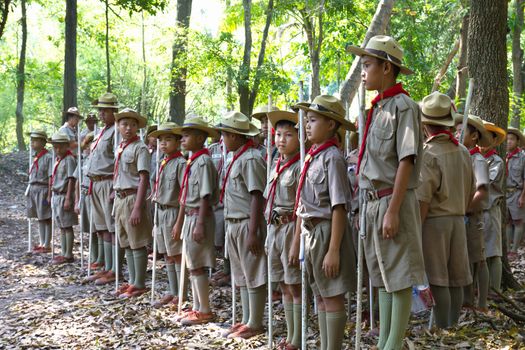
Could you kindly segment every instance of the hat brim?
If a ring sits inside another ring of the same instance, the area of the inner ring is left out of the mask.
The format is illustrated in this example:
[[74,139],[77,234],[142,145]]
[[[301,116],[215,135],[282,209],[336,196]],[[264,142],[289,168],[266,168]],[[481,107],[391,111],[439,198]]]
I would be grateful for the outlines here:
[[503,143],[506,139],[506,131],[499,127],[494,125],[486,124],[485,127],[487,131],[496,134],[494,141],[492,145],[494,147],[498,146]]
[[262,132],[256,127],[256,126],[251,123],[249,123],[249,130],[247,131],[243,131],[236,129],[224,126],[215,126],[215,130],[227,132],[242,135],[251,137],[256,136]]
[[441,126],[448,127],[452,127],[456,126],[455,119],[451,114],[450,118],[446,119],[437,119],[429,118],[422,114],[421,121],[423,124],[430,125]]
[[277,123],[284,120],[288,121],[294,124],[294,125],[298,123],[298,117],[297,113],[288,111],[272,111],[272,112],[267,113],[270,124],[275,128]]
[[251,118],[254,118],[260,121],[261,121],[261,120],[263,116],[267,116],[268,118],[268,113],[266,112],[261,112],[259,113],[255,113],[251,115]]
[[147,119],[144,117],[140,115],[133,113],[129,113],[123,112],[125,113],[119,113],[115,115],[115,121],[119,121],[123,119],[133,119],[137,121],[139,130],[147,126]]
[[48,138],[47,143],[54,144],[68,144],[72,141],[68,140],[55,140],[49,139]]
[[171,135],[182,136],[181,129],[180,127],[176,128],[163,130],[159,130],[153,131],[148,134],[147,133],[147,137],[153,137],[158,138],[163,135]]
[[72,116],[76,117],[80,119],[84,119],[84,117],[78,113],[66,112],[62,112],[63,116]]
[[356,131],[356,129],[355,125],[343,117],[340,116],[332,112],[328,112],[317,110],[319,109],[314,109],[310,108],[311,103],[307,103],[303,102],[295,105],[294,105],[292,109],[297,110],[301,109],[307,112],[310,111],[321,115],[327,117],[340,123],[341,127],[349,131]]
[[118,105],[99,104],[98,104],[93,104],[95,105],[91,105],[91,107],[99,109],[115,109],[117,110],[122,107]]
[[181,127],[175,129],[177,129],[181,131],[181,132],[185,130],[193,129],[201,131],[207,134],[209,136],[207,137],[215,138],[219,136],[219,133],[213,128],[205,126],[194,124],[192,125],[184,125]]
[[488,132],[483,124],[481,124],[474,120],[470,118],[467,119],[467,124],[468,124],[474,127],[480,134],[477,145],[481,147],[487,147],[491,146],[491,141]]
[[386,58],[370,52],[360,47],[354,46],[347,46],[346,49],[347,52],[354,54],[361,57],[364,56],[369,56],[377,58],[384,61],[387,61],[395,65],[400,68],[400,73],[406,75],[410,75],[414,73],[414,71],[413,71],[407,67],[404,66],[390,60]]

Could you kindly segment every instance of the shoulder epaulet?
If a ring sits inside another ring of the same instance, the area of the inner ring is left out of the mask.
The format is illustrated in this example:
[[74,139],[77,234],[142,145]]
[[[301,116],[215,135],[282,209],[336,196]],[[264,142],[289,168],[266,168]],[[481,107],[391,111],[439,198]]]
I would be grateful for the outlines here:
[[395,96],[395,100],[398,110],[402,112],[408,109],[409,109],[409,105],[406,100],[407,96],[403,94],[399,94]]

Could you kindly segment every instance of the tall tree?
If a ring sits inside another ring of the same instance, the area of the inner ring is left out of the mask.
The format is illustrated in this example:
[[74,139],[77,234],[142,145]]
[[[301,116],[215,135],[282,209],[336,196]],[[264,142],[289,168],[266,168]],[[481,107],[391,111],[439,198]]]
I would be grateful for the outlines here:
[[191,16],[192,0],[177,0],[177,11],[175,27],[175,38],[172,50],[172,56],[171,79],[170,83],[171,87],[169,100],[170,104],[170,119],[179,124],[183,122],[186,114],[186,99],[187,55],[187,50],[188,32]]
[[110,92],[112,91],[111,86],[111,77],[110,62],[109,41],[109,11],[110,9],[108,0],[105,0],[105,33],[105,47],[106,57],[107,85],[107,91]]
[[308,49],[312,74],[311,79],[310,100],[312,100],[321,93],[320,78],[320,63],[321,49],[324,37],[323,28],[324,0],[320,0],[320,1],[316,8],[310,8],[306,6],[299,10],[302,19],[301,23],[307,38]]
[[65,49],[64,72],[63,103],[64,110],[66,110],[70,107],[77,106],[77,90],[76,67],[77,50],[76,46],[77,36],[77,0],[66,0],[65,34]]
[[22,15],[20,21],[22,32],[22,38],[20,54],[16,74],[16,93],[17,101],[15,115],[16,113],[16,130],[18,149],[22,151],[26,151],[26,148],[23,136],[23,124],[24,120],[23,109],[24,104],[25,82],[25,66],[26,58],[27,36],[26,0],[21,0],[21,9]]
[[468,74],[467,61],[468,36],[469,22],[469,16],[468,11],[462,18],[460,33],[460,42],[458,64],[456,76],[456,81],[454,95],[456,96],[451,96],[451,98],[457,97],[458,100],[463,100],[466,96],[466,90]]
[[5,26],[6,25],[9,12],[9,9],[12,2],[11,0],[4,0],[0,5],[0,38],[2,37],[4,32]]
[[524,18],[524,0],[514,0],[514,6],[515,16],[514,27],[512,31],[512,59],[513,81],[513,88],[512,111],[511,125],[516,128],[520,128],[521,110],[523,103],[523,81],[524,77],[523,66],[523,50],[521,47],[521,36],[523,28]]

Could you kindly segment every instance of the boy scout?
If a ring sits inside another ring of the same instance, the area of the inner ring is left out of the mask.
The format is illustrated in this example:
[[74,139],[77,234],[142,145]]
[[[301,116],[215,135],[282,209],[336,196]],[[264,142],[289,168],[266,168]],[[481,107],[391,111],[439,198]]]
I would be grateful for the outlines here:
[[506,183],[506,197],[508,214],[507,231],[508,257],[512,260],[517,257],[517,250],[523,237],[525,213],[525,155],[521,150],[520,146],[525,145],[525,138],[519,130],[510,126],[507,131],[507,144],[506,167],[507,178]]
[[60,228],[61,234],[61,255],[56,256],[52,261],[52,264],[57,264],[70,263],[74,261],[72,250],[74,241],[73,226],[78,224],[78,218],[74,210],[74,203],[76,159],[69,149],[69,138],[64,134],[59,132],[53,135],[49,142],[53,145],[56,158],[49,186],[48,202],[52,202],[54,209],[54,218],[56,225]]
[[340,127],[349,130],[354,130],[353,125],[345,119],[345,110],[340,100],[332,96],[320,95],[315,98],[312,103],[299,103],[293,109],[303,109],[307,112],[306,134],[312,145],[305,159],[305,163],[298,183],[296,202],[298,220],[290,255],[291,265],[298,265],[299,247],[301,231],[305,233],[304,257],[310,285],[317,300],[319,326],[321,341],[320,349],[341,349],[347,316],[345,310],[345,293],[355,290],[355,257],[351,242],[347,214],[351,207],[351,198],[344,157],[338,148],[337,131]]
[[120,298],[127,298],[139,296],[146,291],[145,280],[148,260],[146,247],[149,242],[152,228],[149,214],[146,208],[146,193],[149,186],[150,155],[145,144],[140,139],[137,134],[138,130],[146,126],[146,118],[131,109],[126,108],[115,115],[115,117],[122,140],[117,150],[113,186],[115,193],[115,203],[114,208],[115,224],[118,234],[118,243],[125,251],[129,275],[128,284],[123,283],[117,292]]
[[482,147],[481,151],[488,163],[490,184],[488,205],[484,210],[484,230],[485,252],[489,274],[489,286],[499,291],[501,286],[502,266],[501,258],[502,254],[501,210],[499,205],[504,199],[503,187],[505,179],[505,165],[503,161],[496,152],[495,148],[505,141],[506,137],[506,132],[494,124],[489,122],[483,121],[485,127],[491,140],[491,146],[487,147]]
[[77,133],[79,121],[83,118],[79,112],[77,107],[70,107],[67,111],[63,112],[63,114],[66,120],[63,126],[60,127],[58,131],[66,135],[70,141],[70,148],[72,152],[76,153],[78,145]]
[[53,161],[52,156],[45,147],[47,139],[47,135],[45,131],[41,130],[36,130],[29,133],[31,145],[31,149],[34,156],[29,172],[29,176],[27,198],[27,216],[30,218],[37,218],[39,227],[40,244],[33,248],[33,253],[46,253],[51,251],[51,209],[50,204],[47,200],[49,191],[49,182],[52,172]]
[[475,180],[468,150],[458,142],[448,129],[454,125],[454,118],[451,113],[451,99],[446,95],[435,92],[422,100],[422,122],[428,137],[425,143],[420,177],[421,181],[416,193],[420,204],[422,227],[422,239],[426,273],[435,302],[434,315],[437,326],[441,328],[451,327],[457,323],[463,302],[463,287],[472,283],[469,265],[464,217],[475,190]]
[[[269,110],[267,105],[261,105],[255,109],[250,117],[256,119],[260,121],[261,127],[261,133],[255,137],[259,138],[257,144],[258,146],[260,142],[260,151],[264,159],[266,159],[267,145],[267,139],[269,123],[267,114],[271,111],[279,111],[278,107],[272,106]],[[272,139],[271,152],[271,156],[272,164],[274,159],[277,155],[277,150],[274,144],[273,145],[274,141]]]
[[164,255],[166,263],[166,267],[169,286],[169,292],[153,305],[156,307],[160,307],[169,303],[178,304],[178,284],[180,280],[181,270],[181,262],[182,242],[174,240],[172,233],[179,211],[179,195],[186,161],[180,151],[180,144],[181,134],[177,124],[170,122],[161,124],[159,128],[147,135],[158,138],[160,149],[164,157],[161,162],[158,176],[155,182],[152,190],[153,200],[157,205],[157,219],[156,217],[157,228],[156,232],[158,253]]
[[283,111],[272,111],[267,114],[271,125],[275,130],[275,145],[279,155],[272,169],[270,182],[267,186],[265,192],[266,204],[265,217],[269,225],[269,229],[266,244],[271,260],[271,270],[270,275],[272,283],[280,283],[283,301],[287,330],[287,336],[283,343],[289,349],[298,349],[301,344],[301,276],[299,268],[289,263],[290,247],[294,244],[295,220],[293,213],[300,171],[300,162],[298,130],[294,128],[298,121],[297,113]]
[[179,213],[175,227],[175,238],[180,240],[181,234],[185,244],[185,255],[190,273],[193,287],[194,308],[180,320],[183,325],[192,325],[210,322],[214,316],[211,311],[209,297],[209,282],[206,268],[211,270],[215,265],[215,247],[214,243],[215,223],[212,207],[218,200],[218,194],[217,172],[208,151],[204,146],[207,136],[217,136],[217,132],[213,129],[200,117],[194,117],[186,120],[181,128],[182,132],[181,146],[187,151],[191,152],[191,156],[188,160],[184,174],[179,199],[185,210]]
[[97,130],[95,130],[95,126],[97,125],[97,118],[95,113],[90,112],[86,117],[85,121],[86,127],[87,128],[82,129],[81,133],[80,134],[80,142],[83,142],[84,139],[88,133],[93,133]]
[[[487,311],[488,279],[488,270],[485,259],[483,209],[487,207],[489,196],[489,186],[490,182],[488,165],[484,157],[481,155],[479,147],[485,147],[490,146],[491,141],[481,119],[477,116],[469,115],[464,133],[464,137],[463,144],[469,149],[476,182],[476,191],[467,212],[466,220],[467,240],[467,245],[472,276],[478,287],[478,308],[482,311]],[[474,283],[464,288],[464,305],[467,307],[473,307],[474,303]],[[459,134],[463,128],[462,121],[462,116],[458,114],[458,119],[459,123],[456,128]]]
[[410,315],[412,286],[424,283],[424,265],[421,244],[421,226],[419,208],[415,192],[419,183],[423,138],[420,122],[419,107],[408,95],[400,83],[396,83],[398,73],[411,75],[412,71],[402,65],[403,50],[393,38],[386,36],[376,36],[371,38],[365,48],[349,47],[348,51],[361,56],[362,77],[366,90],[375,90],[379,93],[372,101],[372,107],[368,113],[358,159],[359,185],[366,193],[366,236],[364,242],[365,257],[372,285],[379,288],[380,334],[378,348],[383,349],[398,349],[402,347],[404,335]]
[[253,141],[247,138],[259,135],[259,130],[253,125],[245,115],[239,112],[229,112],[220,121],[216,128],[221,132],[224,143],[228,151],[233,152],[233,157],[226,171],[222,186],[220,199],[224,204],[224,215],[226,223],[226,242],[232,270],[236,285],[240,287],[241,300],[243,315],[241,323],[233,325],[225,335],[231,338],[240,337],[247,339],[263,332],[263,320],[265,304],[266,266],[266,261],[262,245],[266,234],[262,216],[264,199],[263,194],[266,183],[266,169],[264,160],[259,151],[253,148]]

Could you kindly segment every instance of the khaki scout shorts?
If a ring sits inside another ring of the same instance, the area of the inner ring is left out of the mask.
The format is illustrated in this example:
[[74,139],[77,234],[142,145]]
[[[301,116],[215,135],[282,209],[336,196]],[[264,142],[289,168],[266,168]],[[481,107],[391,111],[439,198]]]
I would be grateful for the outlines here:
[[93,212],[92,214],[94,227],[96,231],[105,231],[114,232],[115,228],[115,222],[112,214],[113,204],[113,200],[110,199],[110,195],[113,190],[113,181],[108,179],[108,180],[97,181],[92,183],[92,191],[91,198],[93,205]]
[[129,220],[131,216],[136,198],[136,194],[130,194],[123,198],[115,197],[115,224],[118,231],[118,240],[121,248],[139,249],[145,247],[150,243],[152,236],[152,226],[149,214],[147,211],[148,207],[144,204],[141,211],[141,220],[138,226],[132,226]]
[[[82,227],[79,228],[81,233],[82,232],[89,232],[90,230],[90,215],[89,215],[91,208],[90,209],[91,204],[91,200],[89,195],[88,197],[85,193],[82,193],[82,195],[80,205],[80,215],[82,223]],[[93,232],[95,232],[94,227],[93,228]],[[80,218],[79,221],[80,223]]]
[[271,270],[270,277],[272,282],[283,282],[288,285],[301,284],[301,272],[298,266],[293,266],[289,265],[289,252],[292,245],[296,225],[295,222],[290,222],[282,225],[270,225],[267,238],[267,249],[271,263]]
[[[236,285],[241,287],[256,288],[261,286],[267,283],[266,255],[264,254],[257,256],[253,255],[247,248],[247,241],[249,230],[249,218],[244,219],[236,219],[234,220],[226,219],[226,243],[227,253],[230,260],[231,267]],[[265,232],[258,231],[262,242],[264,242],[265,237]],[[261,225],[261,228],[266,227]]]
[[425,273],[421,239],[421,223],[419,211],[419,205],[414,190],[407,190],[400,209],[399,218],[399,231],[394,239],[383,239],[382,233],[384,217],[391,199],[391,195],[372,201],[367,201],[365,209],[366,221],[366,236],[364,240],[364,250],[370,279],[374,287],[384,287],[389,293],[401,290],[425,283]]
[[354,292],[356,289],[356,258],[352,247],[350,233],[347,226],[341,242],[340,251],[339,275],[334,278],[327,278],[322,268],[323,261],[330,245],[331,231],[331,220],[323,220],[315,226],[310,226],[307,220],[303,220],[301,229],[306,236],[304,249],[305,259],[305,263],[309,279],[310,285],[315,296],[327,297],[331,297],[343,294],[347,292]]
[[423,233],[422,237],[425,268],[429,283],[436,286],[451,287],[461,287],[466,286],[472,283],[472,278],[469,266],[465,227],[464,216],[444,216],[438,217],[427,218],[423,225]]
[[176,241],[173,238],[172,234],[172,230],[176,222],[177,216],[180,208],[174,207],[168,207],[163,209],[159,206],[157,214],[158,216],[158,222],[156,231],[157,245],[158,253],[162,254],[166,254],[171,257],[173,257],[182,254],[182,240]]
[[467,216],[466,228],[467,236],[467,245],[468,249],[469,263],[472,264],[480,262],[485,261],[485,256],[484,233],[484,223],[483,214],[484,213],[480,212]]
[[47,203],[48,185],[32,184],[30,187],[29,192],[27,198],[27,214],[28,218],[36,218],[39,220],[46,220],[51,218],[52,214],[51,210],[51,206]]
[[197,223],[198,215],[187,215],[186,213],[182,236],[185,243],[185,253],[188,269],[193,270],[204,267],[208,267],[213,268],[215,265],[215,254],[214,237],[215,223],[213,214],[207,217],[204,224],[205,236],[204,240],[200,243],[195,242],[192,235]]
[[502,256],[502,237],[501,214],[501,207],[497,204],[492,206],[489,210],[484,211],[484,233],[485,251],[485,255],[487,258],[491,257]]
[[75,225],[78,225],[78,217],[74,210],[74,200],[72,197],[70,201],[70,207],[69,211],[64,209],[64,204],[66,197],[64,194],[60,194],[54,193],[52,197],[52,204],[54,208],[54,218],[56,226],[62,229],[65,228],[69,228]]
[[509,222],[514,221],[514,222],[519,221],[525,221],[525,206],[521,208],[519,206],[519,198],[521,194],[521,189],[513,192],[507,192],[506,197],[507,206],[508,214],[508,218],[507,218]]

